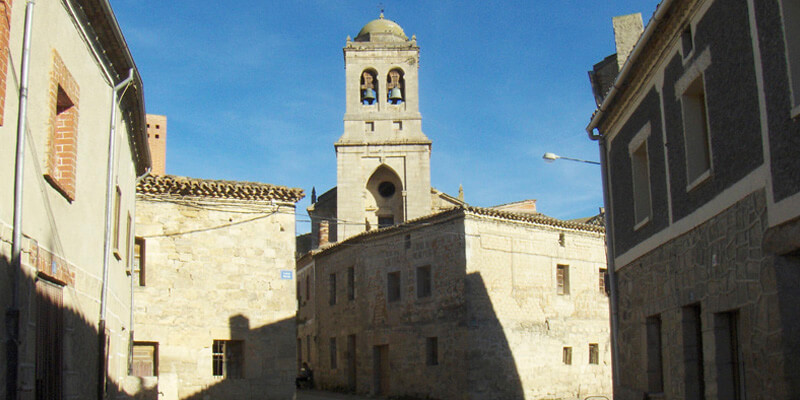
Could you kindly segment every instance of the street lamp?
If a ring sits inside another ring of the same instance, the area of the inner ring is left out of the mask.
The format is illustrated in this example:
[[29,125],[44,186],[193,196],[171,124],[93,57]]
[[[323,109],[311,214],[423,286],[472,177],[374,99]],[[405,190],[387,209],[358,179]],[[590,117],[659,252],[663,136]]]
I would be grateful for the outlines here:
[[587,163],[589,164],[600,165],[600,163],[595,161],[586,160],[560,156],[550,152],[545,152],[542,158],[547,162],[551,163],[558,159],[562,159],[579,162]]

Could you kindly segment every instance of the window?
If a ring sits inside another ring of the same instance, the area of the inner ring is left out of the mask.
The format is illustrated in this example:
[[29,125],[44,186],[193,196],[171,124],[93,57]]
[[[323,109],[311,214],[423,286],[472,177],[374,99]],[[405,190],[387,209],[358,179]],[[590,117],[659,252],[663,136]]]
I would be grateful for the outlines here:
[[120,229],[121,195],[122,195],[121,190],[118,185],[116,188],[114,202],[114,210],[113,233],[114,246],[113,248],[114,254],[117,259],[121,259],[120,250]]
[[307,361],[311,362],[311,340],[310,335],[307,335],[306,338],[306,357]]
[[302,339],[298,337],[296,345],[297,353],[297,366],[302,365],[303,360],[302,359]]
[[140,237],[136,237],[134,241],[134,246],[133,265],[132,270],[134,282],[137,286],[145,286],[145,242],[144,238]]
[[416,271],[417,285],[417,297],[419,298],[430,297],[432,292],[431,271],[431,266],[423,266],[421,267],[417,267]]
[[687,191],[709,176],[711,168],[710,137],[703,78],[700,74],[687,88],[682,97],[684,133],[684,140],[686,156],[687,178]]
[[649,177],[649,163],[647,145],[647,136],[649,136],[650,128],[648,123],[636,136],[629,146],[629,152],[631,159],[631,163],[633,194],[634,212],[635,224],[634,229],[638,229],[649,221],[651,214],[650,180]]
[[572,363],[572,347],[563,347],[562,352],[562,362],[566,365],[571,365]]
[[366,122],[365,123],[365,132],[374,132],[375,128],[374,122],[372,121],[368,121]]
[[398,131],[402,130],[403,129],[403,125],[402,121],[393,121],[393,130]]
[[132,259],[131,246],[131,239],[133,227],[132,224],[132,218],[130,212],[128,212],[126,222],[127,222],[126,229],[126,241],[125,239],[126,247],[125,255],[126,259],[126,268],[129,273],[131,270]]
[[592,343],[590,344],[589,345],[589,364],[598,364],[599,362],[599,351],[598,344]]
[[355,299],[355,280],[354,267],[348,267],[347,272],[347,291],[348,301],[351,301]]
[[608,278],[607,268],[600,268],[599,271],[599,291],[603,294],[608,295],[608,290],[606,286],[606,281]]
[[244,363],[244,349],[243,341],[239,340],[214,340],[212,352],[213,376],[222,377],[229,379],[240,379],[244,377],[243,371]]
[[53,66],[49,91],[49,106],[50,110],[48,154],[45,178],[53,187],[70,201],[75,200],[76,190],[76,178],[78,119],[78,98],[79,88],[76,82],[64,64],[57,52],[53,49]]
[[387,296],[388,302],[396,302],[401,300],[400,272],[398,271],[396,272],[392,272],[387,275]]
[[739,344],[738,325],[739,316],[737,311],[732,311],[714,314],[714,326],[715,354],[717,370],[717,383],[718,397],[721,398],[738,400],[743,398],[744,390],[744,382],[742,378],[743,367],[742,364],[741,349]]
[[782,0],[781,2],[783,17],[784,38],[786,43],[786,48],[787,60],[792,99],[792,117],[797,118],[800,114],[800,22],[800,3],[796,0]]
[[411,236],[410,234],[406,234],[404,240],[404,248],[407,250],[411,248]]
[[336,274],[334,273],[329,275],[329,304],[331,305],[335,305],[336,303]]
[[141,377],[154,376],[158,376],[158,344],[154,342],[134,342],[132,350],[132,358],[131,375]]
[[394,225],[394,217],[392,216],[379,216],[378,221],[379,228],[389,227],[390,226]]
[[438,337],[427,337],[426,340],[426,365],[431,366],[439,365],[438,360]]
[[569,294],[569,266],[565,265],[557,265],[557,272],[556,276],[557,280],[557,294],[561,295],[565,295]]
[[338,368],[337,361],[337,347],[336,338],[331,336],[330,341],[329,347],[330,363],[330,369],[334,369]]
[[306,301],[310,300],[311,296],[310,285],[310,277],[308,276],[306,276],[305,281]]
[[661,320],[660,316],[654,316],[646,318],[646,345],[647,351],[646,355],[647,363],[647,384],[648,392],[653,393],[663,393],[663,387],[662,347],[662,341]]
[[565,247],[565,233],[560,233],[559,236],[559,246],[561,247]]
[[681,40],[683,57],[686,58],[690,55],[693,49],[693,38],[691,26],[687,26],[687,27],[683,32],[681,36]]
[[704,399],[705,387],[703,364],[703,348],[701,324],[700,304],[690,305],[682,308],[682,327],[685,389],[685,399],[690,400],[697,400]]

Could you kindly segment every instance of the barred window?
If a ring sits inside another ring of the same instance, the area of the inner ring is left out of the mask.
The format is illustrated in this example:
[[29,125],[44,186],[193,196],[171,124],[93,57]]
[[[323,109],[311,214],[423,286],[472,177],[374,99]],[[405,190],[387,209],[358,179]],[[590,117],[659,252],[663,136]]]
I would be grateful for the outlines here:
[[244,377],[243,371],[244,357],[243,341],[239,340],[214,340],[212,349],[213,369],[213,376],[220,377],[224,377],[228,379],[240,379]]

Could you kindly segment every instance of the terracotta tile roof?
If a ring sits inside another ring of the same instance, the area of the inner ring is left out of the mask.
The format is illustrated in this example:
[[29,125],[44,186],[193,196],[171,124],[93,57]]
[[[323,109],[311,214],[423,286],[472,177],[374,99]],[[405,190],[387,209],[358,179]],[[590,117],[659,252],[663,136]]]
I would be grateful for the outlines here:
[[544,215],[540,213],[516,213],[494,209],[469,206],[464,208],[468,211],[475,214],[500,218],[510,220],[526,222],[564,228],[596,232],[604,232],[604,227],[601,225],[591,224],[574,221],[562,220]]
[[296,202],[303,198],[304,194],[302,189],[285,187],[262,183],[235,181],[201,179],[169,175],[162,176],[148,176],[137,183],[137,193],[141,194],[164,195],[198,197],[228,199],[265,201],[274,200]]
[[313,251],[324,253],[337,248],[344,244],[349,244],[375,236],[382,233],[388,233],[433,224],[437,220],[460,215],[472,214],[514,221],[524,222],[561,228],[600,233],[604,233],[605,229],[602,224],[584,223],[553,218],[540,213],[515,213],[493,209],[471,206],[463,206],[450,209],[437,213],[413,219],[397,225],[365,231],[338,242],[332,242]]

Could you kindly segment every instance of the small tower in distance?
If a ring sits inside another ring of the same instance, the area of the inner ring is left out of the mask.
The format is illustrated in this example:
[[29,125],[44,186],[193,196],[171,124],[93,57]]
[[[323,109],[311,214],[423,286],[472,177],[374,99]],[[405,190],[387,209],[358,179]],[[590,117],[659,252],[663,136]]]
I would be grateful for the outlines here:
[[152,161],[152,166],[151,175],[165,175],[166,155],[167,125],[167,117],[162,115],[147,114],[146,117],[148,143]]
[[415,37],[409,39],[398,24],[385,18],[381,12],[380,17],[367,23],[352,41],[348,36],[344,51],[346,81],[344,133],[335,144],[337,159],[337,212],[339,241],[371,228],[393,225],[431,213],[430,160],[431,142],[422,131],[419,107],[418,74],[419,52]]

